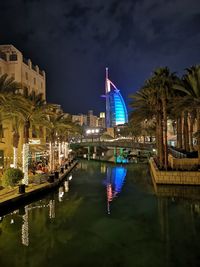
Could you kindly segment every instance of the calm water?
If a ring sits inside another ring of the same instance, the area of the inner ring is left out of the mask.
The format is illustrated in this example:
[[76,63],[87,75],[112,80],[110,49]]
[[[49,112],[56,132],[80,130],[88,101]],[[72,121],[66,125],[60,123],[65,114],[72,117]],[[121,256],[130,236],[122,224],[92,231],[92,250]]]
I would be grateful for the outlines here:
[[115,267],[122,266],[127,267],[148,266],[177,266],[197,267],[200,263],[200,207],[198,199],[200,195],[198,188],[163,187],[156,188],[156,194],[149,175],[147,164],[135,164],[124,167],[92,162],[82,161],[68,178],[68,181],[61,186],[57,192],[49,194],[44,198],[0,218],[0,267],[23,266],[37,267],[82,266],[95,267],[102,266]]

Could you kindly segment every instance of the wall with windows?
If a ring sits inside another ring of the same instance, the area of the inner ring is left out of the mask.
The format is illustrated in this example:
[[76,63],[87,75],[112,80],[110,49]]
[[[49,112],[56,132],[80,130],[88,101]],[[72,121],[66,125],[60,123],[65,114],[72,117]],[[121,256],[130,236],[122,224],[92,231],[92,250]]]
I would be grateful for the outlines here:
[[[0,45],[0,75],[7,73],[9,77],[13,77],[16,81],[21,83],[23,87],[27,88],[27,93],[35,92],[36,94],[40,93],[43,95],[43,99],[46,99],[46,79],[45,72],[40,70],[38,66],[33,65],[30,59],[26,60],[23,56],[21,52],[12,45]],[[10,121],[4,121],[3,126],[3,131],[4,135],[0,141],[0,164],[4,163],[4,167],[10,166],[13,162],[13,146],[12,127]],[[30,128],[30,139],[37,141],[42,145],[46,143],[46,133],[45,129],[38,126],[33,126],[35,127]],[[19,164],[21,164],[21,157],[23,141],[23,127],[22,125],[20,130],[19,151]]]
[[36,93],[41,93],[43,94],[43,98],[46,99],[46,78],[45,73],[44,71],[39,69],[38,65],[33,65],[31,60],[29,58],[28,60],[24,58],[21,52],[12,45],[0,45],[0,75],[7,73],[8,75],[12,77],[18,82],[22,83],[23,86],[27,88],[27,89],[30,94],[33,90]]

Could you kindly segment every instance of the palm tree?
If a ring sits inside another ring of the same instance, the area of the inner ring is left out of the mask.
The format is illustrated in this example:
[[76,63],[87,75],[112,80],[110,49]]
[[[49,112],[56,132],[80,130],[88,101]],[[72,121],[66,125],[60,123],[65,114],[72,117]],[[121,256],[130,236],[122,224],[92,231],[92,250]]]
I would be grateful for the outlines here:
[[12,126],[13,140],[13,162],[14,168],[17,168],[18,160],[18,147],[20,135],[19,134],[20,130],[20,126],[22,126],[26,113],[28,112],[29,106],[26,100],[20,95],[10,95],[7,99],[6,104],[4,107],[4,111],[2,117],[3,120],[8,121],[10,122]]
[[22,88],[21,84],[15,81],[13,77],[9,77],[8,74],[2,74],[4,75],[0,76],[0,93],[14,93],[19,92]]
[[140,91],[136,92],[137,93],[131,96],[130,96],[133,100],[130,106],[135,109],[134,110],[131,115],[131,118],[139,120],[140,122],[154,118],[156,121],[156,144],[158,156],[158,163],[160,168],[164,167],[163,166],[164,159],[163,148],[163,129],[162,118],[163,120],[162,111],[162,105],[157,88],[157,84],[151,79],[150,79],[146,81],[144,86],[142,87]]
[[[58,141],[59,153],[58,154],[59,159],[59,163],[61,163],[60,158],[61,160],[61,144],[64,139],[65,144],[65,150],[67,149],[66,146],[66,142],[65,137],[67,134],[67,130],[68,132],[71,128],[69,118],[66,118],[64,113],[54,111],[48,116],[48,120],[46,124],[45,124],[49,141],[49,165],[50,171],[56,170],[55,169],[55,152],[54,150],[55,146],[55,142]],[[66,151],[64,151],[65,157],[66,155]]]
[[33,92],[27,96],[27,103],[29,104],[29,108],[25,115],[24,122],[24,134],[23,155],[23,161],[22,166],[23,164],[24,179],[23,181],[27,186],[28,182],[28,165],[29,145],[29,130],[31,126],[31,125],[35,125],[44,126],[46,121],[47,121],[47,117],[49,113],[52,106],[51,104],[46,103],[46,102],[43,98],[43,94],[35,94],[35,92]]
[[170,71],[168,67],[163,67],[155,70],[153,75],[150,80],[153,85],[157,88],[162,105],[163,120],[163,124],[164,144],[164,165],[166,170],[167,170],[168,164],[168,155],[167,136],[167,122],[168,116],[167,107],[170,96],[174,93],[172,89],[174,81],[175,83],[176,78],[175,74],[170,72]]
[[[24,107],[24,102],[21,96],[19,96],[19,93],[22,87],[20,83],[16,82],[13,77],[9,77],[8,74],[3,74],[5,75],[0,76],[0,102],[1,106],[0,111],[0,140],[1,142],[4,135],[3,132],[3,123],[2,125],[3,120],[10,121],[11,119],[13,126],[17,126],[17,122],[24,112],[25,106]],[[13,129],[13,133],[14,161],[14,166],[16,169],[17,165],[17,161],[18,157],[17,154],[17,150],[19,139],[19,133],[18,128],[14,127]]]
[[200,165],[200,65],[195,65],[190,68],[186,69],[186,73],[183,77],[182,80],[178,81],[174,86],[174,89],[185,93],[186,95],[183,99],[183,101],[184,105],[196,110],[197,122],[197,134],[196,132],[197,140],[197,146],[199,162]]
[[70,117],[71,116],[66,116],[66,114],[63,114],[63,115],[59,120],[56,126],[56,130],[58,138],[58,149],[59,147],[58,154],[58,161],[60,166],[62,161],[62,157],[61,155],[63,151],[63,157],[65,154],[65,157],[68,156],[68,152],[67,154],[66,151],[68,144],[68,136],[71,131],[76,132],[75,124],[73,123]]
[[13,77],[9,77],[8,74],[4,74],[0,76],[0,142],[2,142],[3,134],[3,128],[2,119],[2,115],[5,114],[5,109],[7,105],[10,98],[10,95],[20,91],[21,87],[21,84],[15,81]]

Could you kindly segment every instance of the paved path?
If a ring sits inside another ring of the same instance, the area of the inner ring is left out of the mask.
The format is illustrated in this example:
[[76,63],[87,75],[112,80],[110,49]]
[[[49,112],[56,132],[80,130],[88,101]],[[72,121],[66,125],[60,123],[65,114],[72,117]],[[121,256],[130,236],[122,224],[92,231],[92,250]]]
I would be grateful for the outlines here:
[[9,190],[8,189],[4,189],[0,191],[0,214],[5,212],[6,208],[12,208],[12,205],[15,206],[18,204],[22,204],[24,202],[29,199],[29,200],[39,194],[47,192],[52,189],[57,187],[65,178],[72,170],[76,165],[77,165],[78,161],[75,161],[71,166],[66,169],[64,173],[60,174],[59,173],[59,178],[54,181],[53,183],[45,182],[41,184],[29,184],[26,188],[26,192],[23,194],[19,194],[18,186],[13,188]]

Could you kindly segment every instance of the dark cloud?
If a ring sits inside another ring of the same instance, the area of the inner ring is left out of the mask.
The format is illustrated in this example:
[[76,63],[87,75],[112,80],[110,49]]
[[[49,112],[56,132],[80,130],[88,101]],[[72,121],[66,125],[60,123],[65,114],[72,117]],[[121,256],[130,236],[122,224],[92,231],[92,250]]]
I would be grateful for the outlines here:
[[92,108],[97,111],[104,110],[103,100],[99,97],[104,91],[104,75],[105,67],[109,65],[111,77],[122,90],[122,94],[126,96],[138,88],[153,70],[157,66],[167,65],[174,71],[180,72],[186,67],[199,62],[199,48],[200,36],[199,32],[200,18],[200,5],[199,0],[136,0],[125,0],[121,1],[113,0],[97,0],[93,1],[89,0],[21,0],[0,1],[1,16],[0,21],[1,27],[0,31],[1,43],[12,43],[36,64],[47,71],[47,86],[48,100],[52,102],[58,102],[63,105],[65,111],[74,112],[84,112]]

